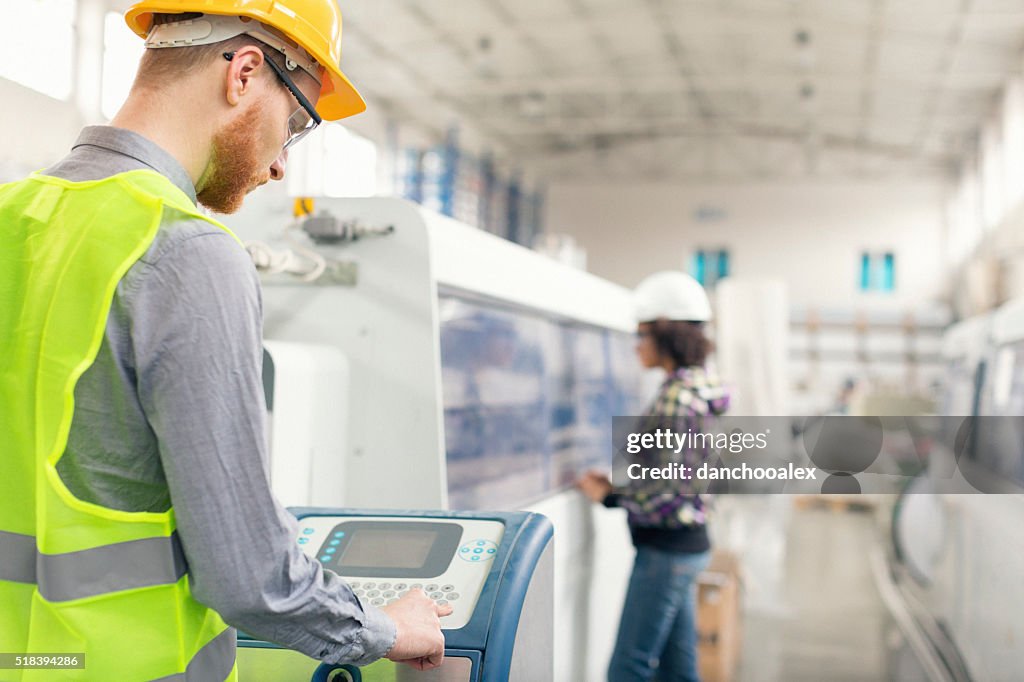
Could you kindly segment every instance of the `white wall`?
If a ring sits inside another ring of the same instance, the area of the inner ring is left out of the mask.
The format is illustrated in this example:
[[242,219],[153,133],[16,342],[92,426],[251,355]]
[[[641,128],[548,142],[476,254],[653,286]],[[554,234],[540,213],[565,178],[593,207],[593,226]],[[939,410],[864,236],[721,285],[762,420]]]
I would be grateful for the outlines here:
[[1024,297],[1024,200],[1018,200],[995,226],[983,236],[957,272],[956,302],[958,311],[965,318],[998,306],[1012,299]]
[[0,181],[8,181],[16,179],[27,172],[41,169],[55,162],[68,153],[82,126],[82,120],[73,104],[47,96],[8,80],[0,78],[0,130],[4,131],[2,147],[0,151]]
[[[773,184],[687,186],[651,184],[629,186],[556,184],[549,188],[546,221],[547,231],[569,233],[586,249],[589,269],[599,276],[632,287],[645,275],[659,269],[686,267],[691,252],[698,247],[730,249],[732,274],[746,278],[781,278],[787,283],[792,306],[913,308],[944,293],[946,274],[943,270],[943,206],[947,187],[942,178],[910,182],[847,184],[816,182]],[[896,290],[893,294],[859,293],[860,254],[863,249],[896,253]],[[718,215],[701,221],[696,213],[703,207]]]

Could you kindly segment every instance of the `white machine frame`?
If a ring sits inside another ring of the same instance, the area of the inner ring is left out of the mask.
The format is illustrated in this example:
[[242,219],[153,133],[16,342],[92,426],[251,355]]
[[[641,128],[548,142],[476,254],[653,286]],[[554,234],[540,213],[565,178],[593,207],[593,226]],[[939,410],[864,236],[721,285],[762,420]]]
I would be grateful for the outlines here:
[[[268,279],[264,284],[265,335],[269,340],[327,345],[338,348],[349,361],[350,377],[347,444],[343,479],[336,482],[338,498],[317,504],[367,508],[448,508],[438,293],[449,290],[538,311],[548,316],[629,334],[635,329],[629,290],[399,199],[317,199],[317,207],[342,218],[377,227],[394,226],[392,234],[316,250],[329,261],[354,262],[359,274],[355,286],[304,284],[294,279]],[[593,506],[574,490],[563,489],[538,500],[522,500],[523,508],[545,514],[555,524],[555,680],[589,680],[603,677],[612,647],[633,551],[622,513]]]
[[[941,495],[945,516],[945,541],[936,565],[932,582],[922,592],[929,611],[945,622],[973,679],[1009,679],[1019,675],[1024,638],[1024,622],[1018,610],[1006,606],[1024,602],[1024,588],[1019,578],[1024,571],[1024,530],[1019,523],[1024,507],[1021,495],[983,494]],[[993,366],[1003,346],[1024,340],[1024,300],[1015,300],[993,313],[968,319],[949,328],[943,341],[943,354],[952,370],[965,371],[972,377],[981,361],[987,362],[986,383],[993,382]]]

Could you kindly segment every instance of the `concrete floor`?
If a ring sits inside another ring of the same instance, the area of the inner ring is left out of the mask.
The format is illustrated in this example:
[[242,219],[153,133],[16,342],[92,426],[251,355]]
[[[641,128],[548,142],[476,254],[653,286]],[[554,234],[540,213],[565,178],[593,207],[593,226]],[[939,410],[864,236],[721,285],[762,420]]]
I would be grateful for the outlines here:
[[740,682],[852,682],[894,680],[910,682],[927,679],[880,598],[870,566],[870,550],[886,540],[875,517],[886,512],[835,511],[830,509],[794,509],[792,497],[734,499],[724,518],[723,543],[742,548],[745,586],[743,642],[738,674]]

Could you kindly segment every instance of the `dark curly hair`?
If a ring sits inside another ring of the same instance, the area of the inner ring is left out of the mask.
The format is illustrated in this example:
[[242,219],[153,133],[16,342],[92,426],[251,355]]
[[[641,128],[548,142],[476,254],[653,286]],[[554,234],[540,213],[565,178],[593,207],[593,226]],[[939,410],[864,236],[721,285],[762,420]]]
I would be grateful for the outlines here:
[[703,366],[714,345],[704,336],[704,326],[703,322],[679,321],[659,319],[641,324],[644,330],[649,332],[660,356],[671,359],[677,367],[688,367]]

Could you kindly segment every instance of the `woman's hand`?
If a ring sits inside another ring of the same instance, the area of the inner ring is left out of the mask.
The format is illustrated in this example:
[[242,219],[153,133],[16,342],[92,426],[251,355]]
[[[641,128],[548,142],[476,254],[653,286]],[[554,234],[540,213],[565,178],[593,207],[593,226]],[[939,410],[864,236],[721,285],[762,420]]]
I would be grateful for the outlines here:
[[576,486],[587,498],[596,503],[601,503],[604,499],[612,490],[612,485],[609,478],[605,473],[595,470],[591,470],[584,473],[576,482]]

